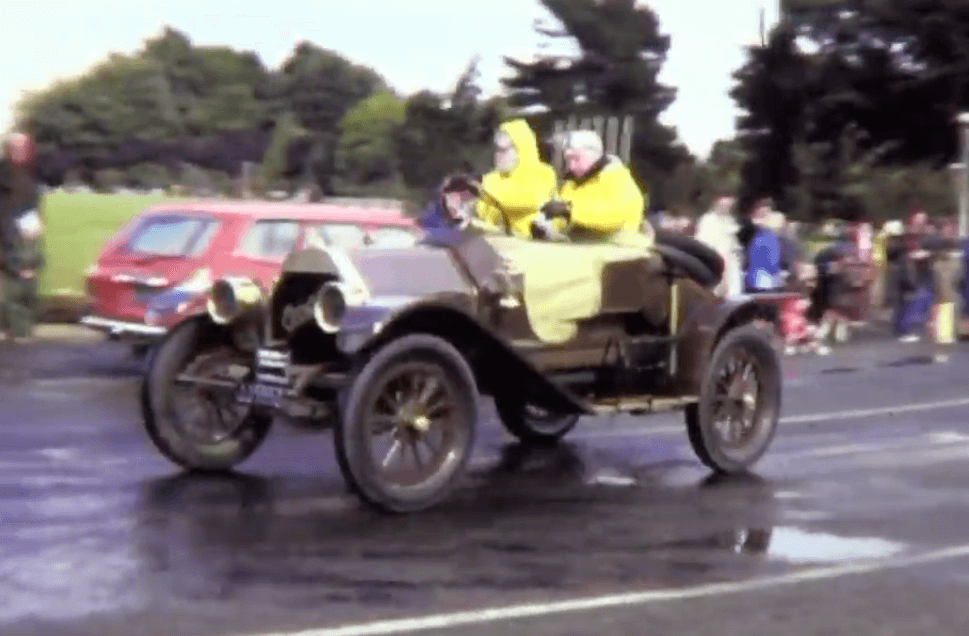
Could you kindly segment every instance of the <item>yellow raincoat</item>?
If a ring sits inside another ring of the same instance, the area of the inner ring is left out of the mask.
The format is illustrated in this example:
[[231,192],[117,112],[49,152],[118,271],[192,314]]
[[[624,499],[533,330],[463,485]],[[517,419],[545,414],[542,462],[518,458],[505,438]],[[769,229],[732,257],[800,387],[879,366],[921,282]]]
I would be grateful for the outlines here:
[[[484,190],[498,200],[508,216],[513,234],[524,237],[531,237],[531,222],[539,209],[555,192],[557,179],[553,168],[540,160],[536,135],[525,120],[517,119],[502,124],[499,129],[508,135],[517,153],[518,161],[514,169],[506,174],[494,170],[485,175],[481,182]],[[498,228],[504,229],[504,216],[485,194],[476,201],[475,212],[481,220]]]
[[590,239],[605,240],[619,234],[641,234],[646,200],[630,171],[618,158],[606,156],[600,165],[596,167],[583,179],[571,179],[565,180],[558,197],[571,204],[571,233],[575,238],[586,237]]

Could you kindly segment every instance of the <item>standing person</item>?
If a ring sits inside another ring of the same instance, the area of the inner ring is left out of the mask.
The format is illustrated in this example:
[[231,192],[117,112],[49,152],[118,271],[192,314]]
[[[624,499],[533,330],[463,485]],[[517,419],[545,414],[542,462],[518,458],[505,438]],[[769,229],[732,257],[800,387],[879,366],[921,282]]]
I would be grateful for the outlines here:
[[819,251],[814,258],[814,266],[816,270],[816,284],[813,290],[808,318],[815,326],[815,346],[818,353],[824,356],[831,351],[826,342],[844,320],[839,309],[843,305],[845,293],[845,280],[842,272],[845,256],[845,244],[840,241],[834,241]]
[[913,289],[912,294],[906,305],[905,331],[900,339],[905,342],[918,342],[921,336],[910,332],[915,323],[926,328],[931,308],[934,287],[931,254],[927,244],[931,239],[932,230],[927,213],[919,207],[909,217],[906,238],[906,249],[912,276]]
[[766,292],[775,289],[779,282],[781,271],[781,247],[778,237],[770,228],[773,216],[773,207],[771,202],[765,199],[756,207],[752,219],[756,228],[751,239],[747,252],[747,267],[745,279],[745,287],[747,292]]
[[43,226],[40,215],[40,188],[33,171],[34,151],[31,139],[25,133],[13,133],[4,140],[0,162],[0,271],[0,328],[11,341],[20,342],[30,338],[37,319],[38,310],[37,287],[38,274],[44,263],[41,241]]
[[958,228],[951,223],[946,223],[943,228],[940,236],[934,237],[929,246],[932,256],[934,302],[932,312],[933,339],[935,346],[934,361],[939,362],[947,361],[956,340],[956,321],[960,282],[963,274],[961,245],[958,236]]
[[904,227],[900,221],[888,221],[885,226],[885,248],[886,268],[884,306],[891,309],[895,336],[900,340],[906,339],[909,330],[907,308],[914,290],[912,271],[905,246]]
[[714,203],[713,207],[702,215],[698,223],[695,238],[717,252],[724,261],[724,272],[720,282],[713,291],[721,297],[731,298],[743,293],[743,261],[742,248],[737,237],[739,226],[733,214],[735,199],[723,194]]
[[886,248],[886,242],[888,238],[887,229],[891,221],[886,221],[882,228],[872,239],[871,258],[871,284],[870,299],[871,307],[879,312],[886,306],[887,263]]

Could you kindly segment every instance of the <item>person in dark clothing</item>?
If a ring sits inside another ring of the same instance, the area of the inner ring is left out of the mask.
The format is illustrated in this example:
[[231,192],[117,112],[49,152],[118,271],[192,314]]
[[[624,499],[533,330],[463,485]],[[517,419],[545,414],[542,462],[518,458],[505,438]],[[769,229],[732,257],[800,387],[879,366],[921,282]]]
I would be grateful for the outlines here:
[[909,332],[914,324],[927,325],[933,301],[934,279],[931,254],[931,245],[935,232],[929,223],[927,215],[924,211],[917,211],[911,216],[905,240],[910,277],[913,289],[906,305],[905,316],[902,322],[903,330],[900,337],[902,341],[911,342],[919,340],[919,336]]
[[21,340],[31,337],[38,313],[37,278],[44,261],[41,238],[43,225],[40,215],[40,188],[33,172],[33,145],[29,137],[22,133],[13,133],[3,143],[3,155],[0,159],[0,297],[0,328],[10,339]]
[[898,228],[891,227],[885,242],[886,266],[886,278],[884,300],[884,306],[892,309],[893,321],[895,336],[899,338],[903,337],[908,333],[907,312],[908,304],[914,291],[914,286],[909,265],[907,252],[900,224]]

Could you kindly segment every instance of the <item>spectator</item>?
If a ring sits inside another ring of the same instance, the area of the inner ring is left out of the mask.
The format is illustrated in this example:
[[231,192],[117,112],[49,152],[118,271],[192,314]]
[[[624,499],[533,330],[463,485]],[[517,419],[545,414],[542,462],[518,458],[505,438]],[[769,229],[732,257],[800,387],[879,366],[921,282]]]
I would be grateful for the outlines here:
[[743,261],[740,243],[736,236],[739,226],[733,215],[734,198],[727,196],[721,196],[714,203],[713,207],[701,216],[696,229],[695,238],[717,252],[724,261],[724,272],[720,282],[714,290],[719,296],[730,298],[743,293]]
[[44,262],[42,243],[43,224],[40,216],[41,198],[39,184],[34,173],[34,150],[32,140],[25,133],[13,133],[4,140],[0,162],[0,257],[2,264],[0,275],[0,328],[12,341],[20,342],[30,338],[38,316],[37,279]]
[[815,255],[814,264],[816,271],[816,284],[812,292],[808,319],[815,327],[816,338],[815,343],[817,352],[822,355],[829,353],[830,349],[825,342],[837,329],[842,331],[835,336],[844,336],[843,328],[844,318],[838,310],[844,302],[845,291],[842,271],[845,255],[845,244],[840,241],[834,241]]
[[904,342],[915,342],[920,339],[918,335],[911,333],[912,327],[916,324],[926,327],[931,309],[934,284],[931,257],[931,251],[927,248],[934,230],[929,223],[927,214],[921,208],[910,214],[906,239],[906,250],[911,271],[912,293],[907,301],[900,339]]
[[779,283],[781,271],[781,246],[777,236],[769,227],[773,216],[772,203],[768,200],[763,200],[755,210],[752,220],[756,228],[754,232],[747,251],[747,267],[745,279],[745,288],[748,293],[766,292],[775,289]]
[[914,290],[914,282],[905,244],[904,227],[900,221],[888,221],[885,228],[886,235],[885,244],[886,272],[884,302],[886,307],[891,308],[895,334],[900,340],[906,337],[908,331],[907,314],[907,309]]
[[955,341],[956,320],[960,281],[962,276],[961,247],[958,235],[958,229],[950,222],[944,225],[941,234],[931,241],[934,289],[934,304],[932,312],[932,320],[935,349],[934,359],[937,363],[947,361]]

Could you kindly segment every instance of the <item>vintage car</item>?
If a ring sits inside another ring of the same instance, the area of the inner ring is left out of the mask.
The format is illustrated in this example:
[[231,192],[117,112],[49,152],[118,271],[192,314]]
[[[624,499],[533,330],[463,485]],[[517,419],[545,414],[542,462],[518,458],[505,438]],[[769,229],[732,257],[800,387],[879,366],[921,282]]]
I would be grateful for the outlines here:
[[190,318],[171,330],[152,357],[143,383],[142,404],[147,433],[159,450],[173,462],[194,471],[227,471],[250,456],[262,443],[275,420],[333,431],[336,457],[346,483],[365,502],[383,511],[410,513],[442,501],[460,479],[473,448],[482,395],[493,398],[503,426],[525,443],[552,443],[568,433],[581,417],[617,413],[646,414],[657,409],[684,408],[686,435],[700,461],[718,473],[744,472],[764,454],[776,432],[781,404],[782,373],[773,338],[773,312],[755,299],[725,302],[710,291],[712,280],[681,240],[678,248],[660,241],[654,246],[529,240],[471,226],[429,233],[419,245],[403,248],[367,246],[349,249],[319,243],[291,252],[272,291],[244,278],[225,278],[212,285],[207,315]]

